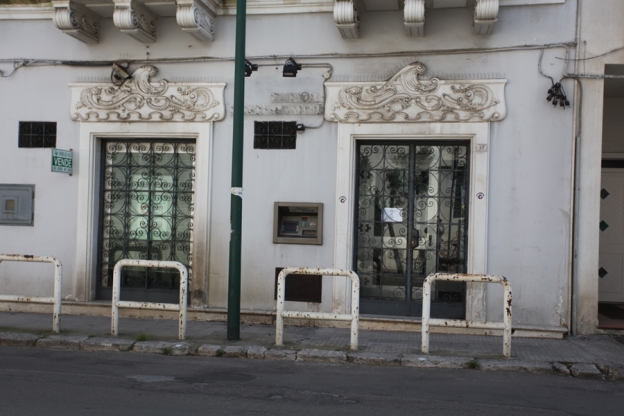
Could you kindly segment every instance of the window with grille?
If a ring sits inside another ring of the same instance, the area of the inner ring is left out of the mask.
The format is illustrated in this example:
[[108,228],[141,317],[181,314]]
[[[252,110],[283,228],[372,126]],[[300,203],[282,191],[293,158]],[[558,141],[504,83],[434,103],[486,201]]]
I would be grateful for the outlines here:
[[29,121],[27,122],[19,121],[18,146],[20,148],[56,148],[56,137],[57,129],[56,122],[37,122]]
[[297,133],[296,128],[296,122],[271,121],[261,122],[256,121],[254,124],[254,149],[296,149],[296,137]]

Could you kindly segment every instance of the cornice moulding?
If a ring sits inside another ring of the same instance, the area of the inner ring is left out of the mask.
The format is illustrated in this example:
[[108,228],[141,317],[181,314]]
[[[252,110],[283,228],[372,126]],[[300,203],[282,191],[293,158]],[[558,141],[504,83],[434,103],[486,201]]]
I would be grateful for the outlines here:
[[84,43],[91,44],[97,44],[99,41],[100,30],[99,26],[100,16],[80,5],[68,0],[63,1],[53,1],[52,3],[54,10],[53,22],[63,33],[67,34]]
[[214,25],[215,15],[201,0],[176,0],[176,21],[183,31],[187,32],[201,41],[214,41]]
[[118,122],[137,121],[160,122],[206,122],[223,120],[225,116],[224,91],[226,83],[195,83],[159,81],[155,83],[150,82],[150,78],[158,73],[157,67],[146,65],[134,71],[131,78],[118,88],[110,83],[76,83],[70,84],[71,93],[70,116],[74,121],[89,122]]
[[[247,15],[278,14],[323,13],[333,13],[335,5],[335,0],[301,0],[291,4],[285,4],[283,0],[269,0],[265,1],[260,1],[248,2],[247,9]],[[0,5],[0,20],[40,20],[53,19],[54,9],[51,4],[44,4],[42,5]],[[225,2],[218,0],[205,0],[205,4],[217,15],[236,15],[236,10],[235,2]],[[566,0],[499,0],[500,7],[517,6],[551,5],[564,4]]]
[[[284,14],[327,13],[333,13],[334,7],[334,0],[302,0],[299,2],[291,4],[285,4],[283,0],[274,0],[276,1],[248,2],[247,7],[247,15]],[[0,5],[0,20],[53,20],[54,8],[51,4],[44,4],[42,5]],[[206,0],[202,2],[216,15],[236,15],[236,8],[235,3],[227,4],[217,1]]]
[[[282,0],[270,0],[266,1],[256,1],[247,3],[247,15],[264,14],[279,14],[312,13],[333,13],[334,9],[335,0],[301,0],[295,3],[286,3]],[[228,2],[219,8],[217,12],[218,15],[236,15],[236,4]]]
[[115,10],[114,8],[113,19],[114,25],[119,28],[122,32],[131,36],[143,43],[154,43],[156,40],[156,21],[157,17],[145,7],[139,3],[133,0],[114,0]]
[[513,6],[521,6],[542,5],[564,4],[566,0],[500,0],[500,7]]
[[426,72],[426,66],[418,61],[405,67],[385,82],[326,82],[325,120],[333,122],[351,123],[426,122],[486,122],[503,120],[506,115],[505,93],[504,89],[507,81],[503,79],[493,80],[441,80],[435,77],[422,82],[418,77]]
[[0,5],[0,20],[53,20],[54,8],[51,4],[43,4],[41,5]]

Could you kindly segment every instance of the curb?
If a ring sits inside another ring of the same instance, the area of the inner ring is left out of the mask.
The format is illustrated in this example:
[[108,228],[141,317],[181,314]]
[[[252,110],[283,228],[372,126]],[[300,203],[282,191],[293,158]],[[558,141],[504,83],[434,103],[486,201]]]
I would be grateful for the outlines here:
[[571,363],[509,359],[481,359],[463,356],[443,356],[408,354],[390,354],[363,352],[349,352],[306,348],[301,350],[270,348],[256,345],[248,346],[224,346],[213,344],[201,344],[184,341],[175,342],[167,341],[137,341],[123,338],[56,335],[44,336],[26,333],[14,333],[0,332],[0,346],[32,347],[52,349],[79,350],[95,352],[106,351],[159,354],[175,356],[191,356],[260,359],[271,361],[277,360],[349,365],[394,366],[424,368],[459,369],[488,371],[512,371],[539,374],[555,374],[583,379],[596,380],[624,381],[624,365],[615,364]]

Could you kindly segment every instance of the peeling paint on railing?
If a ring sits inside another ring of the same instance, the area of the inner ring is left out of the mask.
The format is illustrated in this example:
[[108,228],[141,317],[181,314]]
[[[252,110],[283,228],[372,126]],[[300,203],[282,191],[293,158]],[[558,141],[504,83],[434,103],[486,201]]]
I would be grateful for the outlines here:
[[57,258],[50,256],[41,256],[12,254],[4,254],[0,256],[0,262],[5,261],[30,262],[39,262],[52,263],[55,269],[54,280],[54,297],[40,297],[13,295],[0,295],[0,301],[28,302],[35,303],[50,303],[54,304],[53,311],[53,332],[60,333],[61,298],[62,290],[62,264]]
[[[429,335],[431,326],[444,327],[460,327],[482,329],[490,329],[503,330],[503,355],[508,359],[511,355],[512,310],[512,298],[511,287],[508,281],[505,277],[500,276],[477,274],[457,274],[435,273],[428,276],[425,280],[423,286],[422,336],[422,353],[429,354]],[[502,285],[504,289],[504,311],[503,322],[471,322],[463,320],[441,319],[430,319],[431,283],[435,280],[486,283],[498,283]]]
[[[276,316],[276,346],[283,346],[284,318],[291,318],[348,321],[351,322],[350,345],[352,350],[358,350],[359,297],[360,295],[360,283],[358,275],[354,271],[339,269],[311,268],[304,267],[287,267],[282,270],[278,277],[277,309]],[[344,314],[313,312],[284,311],[285,293],[285,278],[291,274],[303,274],[331,276],[345,276],[350,278],[352,282],[352,289],[351,314]]]
[[[119,308],[145,309],[154,310],[172,310],[179,311],[179,340],[185,339],[187,312],[187,301],[188,273],[187,269],[181,262],[174,261],[135,260],[125,259],[117,262],[114,268],[113,277],[112,311],[111,314],[111,335],[117,336],[119,331]],[[180,273],[180,288],[179,305],[164,303],[138,302],[120,301],[121,277],[121,268],[130,266],[139,267],[170,268],[177,269]]]

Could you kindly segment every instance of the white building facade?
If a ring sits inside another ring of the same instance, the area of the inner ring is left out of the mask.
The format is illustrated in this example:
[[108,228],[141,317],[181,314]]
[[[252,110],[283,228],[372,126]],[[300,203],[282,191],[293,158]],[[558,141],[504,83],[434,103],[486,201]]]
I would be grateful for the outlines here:
[[[422,280],[431,272],[494,274],[508,277],[514,293],[513,323],[518,334],[555,337],[565,333],[597,332],[600,182],[601,107],[585,100],[602,101],[601,79],[587,81],[581,109],[579,87],[572,78],[581,72],[574,60],[585,36],[587,57],[619,46],[624,37],[605,33],[603,41],[591,26],[598,23],[591,1],[545,0],[248,1],[246,59],[260,67],[246,78],[242,250],[242,306],[244,319],[270,319],[275,310],[276,272],[288,266],[354,269],[361,278],[361,313],[372,322],[417,322],[422,308]],[[181,261],[190,268],[190,311],[223,318],[227,302],[235,21],[235,2],[210,0],[144,1],[71,0],[31,5],[0,5],[0,81],[1,107],[0,198],[25,185],[22,204],[32,190],[32,222],[14,223],[7,204],[0,228],[0,252],[57,256],[64,264],[63,299],[69,306],[94,305],[110,299],[112,268],[121,257]],[[435,289],[433,315],[479,321],[500,319],[502,290],[496,287],[439,284]],[[291,309],[341,313],[348,309],[350,293],[347,280],[319,276],[287,288]],[[125,269],[121,299],[168,301],[177,297],[176,274],[161,270]],[[53,289],[46,265],[1,264],[2,294],[44,295]],[[73,175],[51,172],[51,147],[73,151]],[[561,82],[570,108],[545,101],[553,82]],[[295,77],[282,77],[284,62],[291,57],[301,66]],[[582,71],[605,75],[604,64],[621,61],[602,61]],[[16,310],[16,304],[3,302],[2,310]],[[579,133],[579,114],[586,129]],[[623,8],[614,0],[611,10]]]

